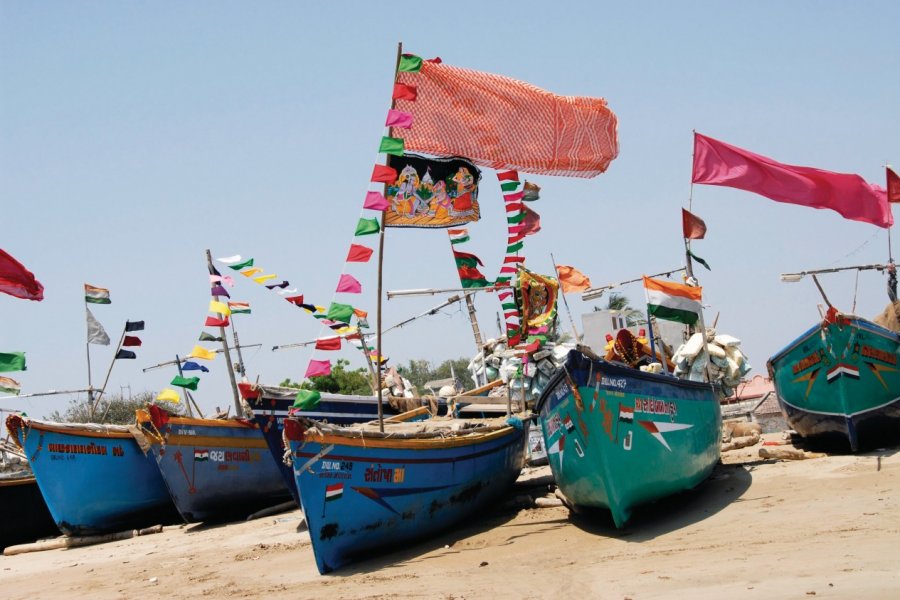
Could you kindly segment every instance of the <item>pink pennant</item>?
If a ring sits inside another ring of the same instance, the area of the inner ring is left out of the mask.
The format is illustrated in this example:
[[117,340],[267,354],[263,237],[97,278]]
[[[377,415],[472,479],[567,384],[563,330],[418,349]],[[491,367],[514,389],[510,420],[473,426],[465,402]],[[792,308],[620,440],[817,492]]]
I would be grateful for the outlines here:
[[388,209],[390,205],[385,197],[381,192],[373,191],[367,192],[363,208],[375,210],[384,210]]
[[362,291],[360,282],[351,275],[347,274],[342,274],[339,283],[335,292],[352,293],[361,293]]
[[331,365],[330,360],[311,360],[305,375],[306,378],[330,375],[331,371]]
[[389,109],[385,125],[389,127],[396,127],[408,129],[412,126],[413,120],[413,115],[410,113],[394,109]]

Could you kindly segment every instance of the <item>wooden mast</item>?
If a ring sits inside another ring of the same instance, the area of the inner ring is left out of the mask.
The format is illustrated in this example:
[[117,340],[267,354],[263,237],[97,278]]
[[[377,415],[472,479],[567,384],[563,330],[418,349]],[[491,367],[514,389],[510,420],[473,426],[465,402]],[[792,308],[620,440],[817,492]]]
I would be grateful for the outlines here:
[[[376,355],[375,364],[377,375],[377,402],[379,430],[384,432],[383,405],[383,397],[381,376],[382,368],[382,313],[383,279],[384,245],[385,234],[384,219],[384,211],[382,211],[382,218],[379,237],[378,270],[377,279],[377,307],[376,340]],[[394,84],[396,84],[402,51],[402,42],[399,42],[396,55]],[[397,104],[392,92],[391,109]],[[393,127],[388,127],[388,137],[392,137]],[[384,183],[385,197],[387,194],[388,184]]]
[[[219,327],[223,348],[223,353],[225,357],[227,369],[233,393],[233,398],[235,410],[235,416],[241,416],[243,412],[232,362],[231,361],[229,347],[227,341],[227,336],[224,325]],[[206,254],[209,273],[213,274],[215,271],[212,261],[210,250],[206,249]],[[219,296],[213,295],[215,301],[219,302]]]

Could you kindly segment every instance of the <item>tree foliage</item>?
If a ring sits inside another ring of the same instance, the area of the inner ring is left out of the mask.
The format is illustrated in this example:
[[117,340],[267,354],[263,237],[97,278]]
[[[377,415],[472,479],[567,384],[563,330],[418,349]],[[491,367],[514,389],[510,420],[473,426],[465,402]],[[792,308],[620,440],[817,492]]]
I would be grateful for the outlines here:
[[97,404],[92,415],[90,402],[88,398],[77,398],[70,401],[67,407],[62,413],[55,411],[45,418],[50,421],[79,423],[98,422],[117,424],[131,424],[135,422],[135,411],[154,403],[174,414],[181,414],[183,409],[178,405],[172,403],[155,401],[155,392],[142,392],[125,399],[121,394],[106,394]]
[[628,298],[623,294],[616,292],[611,292],[607,299],[607,306],[603,308],[595,306],[593,311],[608,310],[618,311],[624,314],[628,327],[646,324],[646,317],[643,312],[632,307]]
[[407,366],[398,365],[398,372],[415,386],[421,395],[428,392],[425,383],[429,381],[450,378],[452,372],[465,390],[474,389],[474,383],[469,375],[468,367],[469,359],[463,358],[445,360],[436,367],[426,360],[410,360]]
[[366,368],[360,368],[353,370],[348,369],[349,361],[345,359],[339,359],[328,376],[316,377],[311,380],[305,380],[299,383],[288,378],[281,382],[279,386],[300,389],[308,389],[328,393],[352,395],[369,395],[373,393],[370,381],[370,375]]

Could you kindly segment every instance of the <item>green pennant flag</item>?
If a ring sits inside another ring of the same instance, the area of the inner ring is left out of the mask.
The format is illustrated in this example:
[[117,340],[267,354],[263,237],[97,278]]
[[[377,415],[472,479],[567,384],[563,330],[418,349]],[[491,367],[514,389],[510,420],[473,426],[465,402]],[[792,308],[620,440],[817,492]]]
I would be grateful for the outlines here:
[[710,267],[705,260],[700,257],[699,257],[689,250],[688,249],[688,253],[690,257],[691,257],[706,268],[706,269],[711,271]]
[[500,187],[503,192],[511,192],[516,190],[520,183],[516,181],[503,181]]
[[349,323],[351,318],[354,313],[354,310],[352,306],[348,304],[343,304],[332,302],[329,307],[326,317],[331,320],[338,321],[345,323]]
[[505,254],[509,254],[520,251],[523,247],[523,243],[524,242],[520,241],[518,242],[508,246]]
[[0,353],[0,372],[22,371],[26,370],[26,361],[24,352],[7,352],[5,353]]
[[175,376],[170,383],[172,385],[188,389],[193,391],[197,390],[199,381],[200,381],[199,377],[193,377],[187,378],[180,376]]
[[377,218],[366,219],[364,218],[360,218],[354,236],[360,236],[374,234],[380,232],[380,226]]
[[457,267],[467,267],[476,268],[479,266],[478,259],[474,257],[466,256],[463,257],[457,256],[455,260]]
[[301,410],[312,410],[318,406],[321,396],[320,392],[313,390],[308,390],[302,389],[297,393],[295,401],[292,406],[293,408],[297,408]]
[[510,224],[516,224],[521,223],[524,219],[526,215],[523,211],[517,215],[512,216],[507,218],[507,222]]
[[233,265],[229,265],[230,268],[234,270],[239,271],[244,268],[248,267],[252,267],[254,264],[254,259],[249,259],[249,260],[239,263]]
[[199,341],[221,342],[223,341],[222,337],[214,336],[206,332],[201,332],[199,337]]
[[384,136],[379,147],[379,152],[398,156],[402,157],[404,153],[404,140],[400,138],[396,138]]
[[418,56],[410,54],[403,54],[400,59],[398,70],[400,72],[417,72],[422,68],[423,59]]

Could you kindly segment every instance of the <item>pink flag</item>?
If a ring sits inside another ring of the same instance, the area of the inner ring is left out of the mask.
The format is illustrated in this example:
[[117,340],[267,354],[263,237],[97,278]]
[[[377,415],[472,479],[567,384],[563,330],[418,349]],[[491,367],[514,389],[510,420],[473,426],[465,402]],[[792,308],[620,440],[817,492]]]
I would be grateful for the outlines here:
[[372,191],[367,192],[363,208],[375,210],[385,210],[390,207],[389,203],[385,197],[381,192]]
[[331,365],[330,360],[311,360],[305,375],[306,378],[329,375],[331,372]]
[[361,293],[361,283],[349,274],[342,274],[339,283],[335,292],[354,293]]
[[408,129],[412,126],[413,120],[413,115],[410,113],[394,109],[389,109],[385,125],[389,127],[396,127]]
[[212,275],[212,273],[209,277],[211,283],[216,283],[221,282],[226,284],[230,286],[230,287],[234,287],[234,279],[230,276]]
[[869,223],[886,228],[893,224],[893,218],[884,188],[867,183],[860,175],[837,173],[808,167],[788,165],[708,137],[695,133],[692,183],[727,186],[759,194],[776,201],[801,205],[816,208],[828,208],[837,212],[845,218]]

